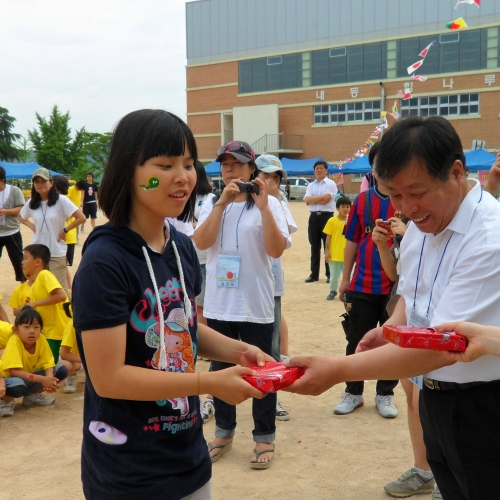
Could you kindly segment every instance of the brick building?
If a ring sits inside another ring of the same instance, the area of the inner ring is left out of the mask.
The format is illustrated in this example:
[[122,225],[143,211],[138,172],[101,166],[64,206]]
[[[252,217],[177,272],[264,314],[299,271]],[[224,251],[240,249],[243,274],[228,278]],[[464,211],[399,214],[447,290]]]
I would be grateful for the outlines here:
[[[380,111],[391,111],[396,100],[400,114],[442,115],[449,119],[460,134],[465,149],[471,149],[473,140],[486,141],[486,148],[500,147],[500,0],[483,1],[481,7],[461,3],[455,10],[455,0],[206,0],[186,3],[187,45],[187,121],[196,136],[201,161],[212,161],[218,146],[234,138],[252,143],[257,153],[267,152],[298,159],[320,156],[335,164],[354,154],[364,143],[380,121]],[[414,74],[429,77],[425,82],[413,81],[408,74],[407,67],[420,60],[419,53],[434,41],[423,64]],[[445,24],[462,16],[469,27],[456,31],[446,29]],[[410,90],[413,98],[404,101],[398,92]]]

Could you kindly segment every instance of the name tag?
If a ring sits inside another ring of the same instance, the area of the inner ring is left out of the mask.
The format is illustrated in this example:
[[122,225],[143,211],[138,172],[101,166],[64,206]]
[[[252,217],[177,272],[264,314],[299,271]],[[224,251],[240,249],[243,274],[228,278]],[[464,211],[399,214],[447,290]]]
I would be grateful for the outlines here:
[[4,214],[2,215],[0,215],[0,226],[5,226],[6,224],[6,215]]
[[238,288],[239,284],[239,273],[241,260],[240,256],[218,255],[216,273],[217,285],[218,287],[233,288]]

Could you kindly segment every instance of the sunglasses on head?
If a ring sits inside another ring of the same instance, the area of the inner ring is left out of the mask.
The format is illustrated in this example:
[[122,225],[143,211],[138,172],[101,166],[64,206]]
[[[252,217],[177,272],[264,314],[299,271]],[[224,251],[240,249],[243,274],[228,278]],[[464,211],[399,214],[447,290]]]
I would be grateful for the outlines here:
[[252,160],[255,160],[255,155],[253,151],[241,143],[236,141],[232,141],[227,144],[222,146],[217,150],[216,155],[219,156],[225,153],[240,153],[251,156]]

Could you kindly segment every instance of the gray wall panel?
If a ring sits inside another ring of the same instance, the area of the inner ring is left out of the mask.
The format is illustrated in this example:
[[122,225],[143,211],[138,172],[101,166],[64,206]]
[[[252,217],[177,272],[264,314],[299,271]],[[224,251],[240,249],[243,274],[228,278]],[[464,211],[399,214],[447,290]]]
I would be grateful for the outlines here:
[[249,57],[259,57],[267,54],[306,50],[322,46],[340,46],[377,39],[410,36],[416,33],[435,32],[446,32],[444,24],[462,16],[470,27],[500,22],[500,0],[485,0],[480,9],[470,5],[460,5],[456,11],[454,7],[457,0],[199,0],[186,3],[186,40],[188,65]]

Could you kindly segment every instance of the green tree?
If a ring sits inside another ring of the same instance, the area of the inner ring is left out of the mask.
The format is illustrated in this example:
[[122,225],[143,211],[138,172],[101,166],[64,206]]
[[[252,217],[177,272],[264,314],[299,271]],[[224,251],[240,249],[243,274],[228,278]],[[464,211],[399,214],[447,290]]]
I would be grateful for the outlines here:
[[87,133],[84,127],[76,132],[73,139],[71,136],[71,130],[69,126],[70,116],[68,112],[63,115],[55,104],[48,120],[36,113],[39,130],[35,129],[28,132],[28,136],[33,146],[36,156],[36,162],[45,167],[63,174],[68,174],[78,169],[85,161],[85,138]]
[[20,139],[21,135],[12,132],[16,119],[10,116],[9,112],[6,108],[0,107],[0,159],[7,161],[17,160],[19,157],[18,149],[14,145],[15,141]]
[[29,140],[21,136],[20,137],[17,142],[16,146],[18,153],[18,160],[22,163],[27,163],[31,158],[33,154],[33,150],[30,144]]
[[82,153],[83,160],[78,168],[71,172],[71,177],[76,180],[85,179],[87,172],[92,171],[95,178],[98,178],[103,172],[107,162],[111,143],[112,133],[106,133],[102,134],[98,133],[85,132],[83,139],[84,145]]

